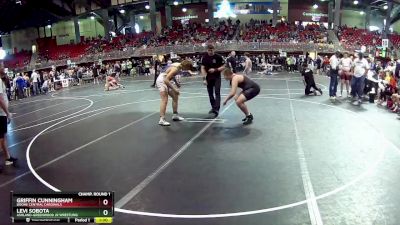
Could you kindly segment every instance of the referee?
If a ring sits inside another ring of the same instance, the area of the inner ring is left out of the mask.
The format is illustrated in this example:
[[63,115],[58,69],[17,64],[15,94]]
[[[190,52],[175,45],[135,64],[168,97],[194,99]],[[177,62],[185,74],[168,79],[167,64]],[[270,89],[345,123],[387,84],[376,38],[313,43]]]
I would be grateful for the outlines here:
[[[218,117],[220,108],[221,98],[220,92],[221,88],[221,71],[223,71],[225,67],[224,61],[221,55],[215,53],[215,47],[210,43],[207,47],[207,53],[203,56],[201,64],[201,73],[203,77],[204,83],[207,87],[210,103],[212,107],[208,114],[213,114],[214,117]],[[215,97],[214,95],[215,92]]]

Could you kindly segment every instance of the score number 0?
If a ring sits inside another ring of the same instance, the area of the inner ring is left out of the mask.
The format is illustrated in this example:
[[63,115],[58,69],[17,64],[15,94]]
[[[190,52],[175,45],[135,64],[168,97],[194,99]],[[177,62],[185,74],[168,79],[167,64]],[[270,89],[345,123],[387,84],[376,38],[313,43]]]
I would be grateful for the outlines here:
[[[109,201],[107,200],[109,199],[104,199],[102,202],[104,206],[108,206]],[[108,216],[109,212],[106,208],[104,211],[103,209],[103,214],[104,216]]]

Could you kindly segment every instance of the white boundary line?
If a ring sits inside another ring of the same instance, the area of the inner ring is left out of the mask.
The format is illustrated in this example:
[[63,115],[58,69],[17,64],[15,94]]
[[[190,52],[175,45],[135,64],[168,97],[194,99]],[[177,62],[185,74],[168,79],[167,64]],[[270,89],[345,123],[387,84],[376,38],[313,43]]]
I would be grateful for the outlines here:
[[[230,217],[235,217],[251,215],[266,213],[286,209],[291,208],[305,204],[313,200],[319,200],[333,195],[345,190],[350,187],[354,185],[363,179],[371,174],[376,170],[378,166],[383,160],[385,154],[386,148],[380,148],[380,153],[375,162],[361,174],[351,181],[333,190],[315,197],[314,199],[304,200],[289,204],[264,209],[230,213],[195,215],[169,214],[161,213],[157,213],[138,211],[123,209],[119,208],[115,208],[116,213],[117,212],[134,215],[147,216],[151,217],[172,218],[197,219],[223,218]],[[400,152],[400,149],[390,141],[376,128],[367,120],[360,116],[356,113],[350,110],[341,108],[339,107],[322,103],[303,100],[272,97],[256,97],[259,98],[295,101],[308,103],[325,106],[347,112],[360,119],[367,123],[381,138],[377,138],[381,141],[384,141],[385,146],[389,144],[393,148]],[[204,97],[208,97],[206,94]]]
[[225,119],[220,119],[216,118],[214,119],[200,118],[185,118],[185,120],[192,120],[207,121],[225,121]]
[[[149,117],[154,115],[158,113],[159,112],[155,112],[150,114],[149,114],[126,125],[108,133],[100,137],[70,151],[36,168],[37,169],[39,169],[47,166],[69,155],[97,142],[122,130],[128,127],[144,120]],[[61,121],[45,129],[40,132],[33,138],[28,146],[26,154],[27,163],[29,168],[32,173],[41,183],[46,184],[47,187],[52,187],[51,189],[57,192],[60,192],[60,190],[51,185],[44,180],[36,173],[35,169],[33,169],[30,158],[30,150],[32,145],[37,138],[43,133],[54,126],[65,121]]]
[[[311,222],[312,225],[323,225],[323,224],[319,209],[317,202],[315,199],[315,194],[311,180],[308,168],[307,162],[300,138],[296,121],[296,118],[292,101],[289,101],[292,121],[295,133],[298,157],[299,159],[300,168],[304,191],[307,200],[313,199],[311,201],[307,201],[307,205]],[[291,100],[291,96],[289,88],[289,83],[286,81],[288,95]]]
[[[31,121],[27,123],[19,125],[16,127],[13,128],[16,130],[11,130],[9,131],[23,130],[28,129],[46,124],[52,122],[62,119],[75,114],[76,113],[66,115],[66,116],[61,117],[53,120],[47,121],[27,127],[22,127],[25,125],[31,124],[37,121],[43,120],[43,119],[51,117],[55,115],[57,115],[71,110],[79,108],[84,106],[86,105],[80,105],[82,106],[75,107],[70,109],[46,116],[33,121]],[[102,100],[93,101],[93,103],[97,103],[102,101],[106,99],[102,99]],[[84,115],[88,113],[84,113],[80,115]],[[94,111],[89,111],[92,112]],[[16,129],[19,128],[21,129]],[[98,111],[97,109],[96,111]]]
[[[158,168],[154,171],[141,182],[119,200],[115,203],[115,207],[117,208],[121,208],[144,189],[156,178],[184,152],[192,145],[194,141],[202,135],[214,122],[215,121],[209,121],[207,125],[206,125],[198,132],[187,142],[176,152]],[[220,115],[222,115],[232,106],[234,102],[231,102],[221,113]]]
[[[15,106],[22,105],[30,103],[45,101],[52,101],[56,99],[52,98],[49,98],[47,99],[40,99],[29,101],[31,100],[27,101],[29,100],[23,102],[13,103],[15,104],[10,104],[9,107],[13,107]],[[16,101],[18,100],[13,100]]]
[[90,108],[94,103],[92,100],[84,98],[66,97],[60,97],[56,99],[70,99],[81,100],[85,100],[90,102],[90,104],[86,107],[85,108],[71,114],[64,116],[61,117],[56,119],[51,120],[41,123],[29,126],[16,129],[11,129],[10,132],[14,132],[29,129],[35,127],[37,127],[46,124],[56,121],[61,120],[80,113]]
[[[47,132],[42,133],[42,135],[62,128],[78,122],[95,116],[106,112],[116,108],[134,104],[144,103],[149,102],[153,102],[160,101],[159,97],[156,99],[146,100],[120,104],[112,106],[105,107],[98,109],[82,113],[83,114],[73,116],[50,126],[51,127],[53,127],[61,123],[74,118],[87,114],[95,112],[98,112],[91,115],[72,122],[66,124],[47,131]],[[1,188],[25,176],[31,173],[31,171],[28,171],[8,181],[1,184],[0,183],[0,188]],[[8,148],[11,148],[15,146],[26,142],[34,138],[35,137],[30,137],[22,141],[16,143],[12,145],[8,146]],[[179,99],[205,98],[202,96],[192,96],[190,97],[182,97]]]
[[110,92],[106,92],[103,94],[95,94],[83,96],[75,96],[78,97],[97,97],[110,96],[124,94],[135,93],[140,92],[151,91],[155,91],[158,89],[153,88],[151,89],[146,89],[130,91],[128,90],[115,90]]
[[[197,215],[187,215],[169,214],[155,213],[135,211],[116,208],[115,211],[123,213],[138,215],[151,216],[159,217],[178,218],[216,218],[238,216],[251,215],[263,213],[270,212],[293,207],[305,204],[310,200],[301,201],[286,205],[265,209],[242,212],[232,213],[219,214]],[[383,159],[385,151],[385,148],[381,148],[380,154],[376,161],[363,173],[358,176],[350,182],[347,183],[342,186],[324,194],[315,197],[315,200],[317,200],[328,197],[342,191],[355,184],[370,174],[374,172],[374,171]],[[390,141],[376,128],[367,120],[363,118],[356,113],[350,110],[322,103],[296,99],[292,99],[272,97],[257,97],[260,98],[271,99],[286,100],[295,101],[327,106],[328,107],[335,108],[343,111],[348,112],[360,119],[364,120],[368,125],[372,127],[374,131],[378,133],[382,138],[378,140],[384,141],[385,144],[389,144],[393,148],[400,152],[400,149]],[[198,97],[208,97],[208,95],[203,96],[195,96]],[[127,105],[128,104],[122,104],[118,106]]]
[[52,117],[56,115],[60,114],[76,109],[86,106],[87,105],[82,105],[72,108],[56,113],[48,115],[49,116],[42,117],[38,119],[31,121],[27,123],[21,124],[15,127],[14,128],[14,129],[22,127],[26,125],[32,124],[33,123],[47,118]]
[[199,120],[184,120],[180,122],[187,123],[211,123],[209,122],[221,124],[225,123],[225,121],[215,121]]
[[[48,131],[42,134],[46,134],[57,130],[62,128],[73,124],[81,121],[92,117],[106,112],[113,109],[107,109],[102,111],[101,111],[90,115],[74,121],[61,126],[55,128]],[[26,142],[32,139],[35,136],[31,136],[31,137],[25,139],[19,142],[13,144],[7,147],[10,148],[11,148],[18,145]],[[83,115],[88,114],[86,113],[82,114],[80,115]],[[1,184],[0,186],[1,188]]]
[[[305,204],[314,199],[309,199],[275,207],[268,208],[264,209],[230,213],[215,214],[197,215],[166,214],[162,213],[156,213],[139,211],[129,210],[119,208],[115,208],[116,213],[117,212],[135,215],[149,216],[153,217],[174,218],[197,219],[212,218],[216,218],[235,217],[242,216],[259,214],[281,210],[291,208]],[[371,164],[364,172],[351,181],[333,190],[315,197],[315,200],[319,200],[333,195],[345,190],[350,187],[354,185],[360,181],[374,172],[378,166],[383,160],[385,154],[386,148],[382,147],[376,161]],[[322,105],[328,107],[337,109],[346,112],[348,112],[357,118],[361,119],[369,125],[381,138],[378,138],[378,140],[383,141],[385,145],[389,144],[393,148],[400,152],[400,149],[386,138],[383,133],[373,126],[370,122],[351,110],[345,109],[335,106],[322,103],[303,100],[298,99],[294,99],[271,97],[256,97],[259,98],[269,99],[284,100],[295,101],[309,103],[318,105]],[[195,96],[198,97],[202,97],[207,98],[208,94],[203,96]]]
[[[66,124],[55,128],[45,132],[43,134],[51,133],[52,132],[60,129],[64,127],[68,126],[86,119],[90,118],[108,111],[112,109],[106,109],[108,110],[101,111],[96,113],[72,122]],[[31,172],[29,169],[28,171],[23,173],[16,177],[1,184],[0,183],[0,188],[1,188],[31,173]],[[32,139],[34,137],[31,137],[24,140],[14,144],[8,147],[9,148],[11,148],[15,146],[26,142]],[[39,165],[38,169],[40,167]],[[42,164],[41,166],[43,166]]]
[[[263,88],[259,90],[263,91],[287,91],[287,89],[275,89],[274,89]],[[203,88],[198,87],[200,88],[188,87],[183,87],[183,89],[189,89],[200,90],[204,90],[207,91],[205,90],[207,89]],[[295,91],[304,90],[304,88],[302,89],[290,89],[291,91]],[[222,88],[220,89],[227,90],[231,90],[231,88]]]
[[63,102],[52,105],[42,108],[32,111],[31,111],[27,113],[17,115],[19,116],[13,117],[13,119],[14,119],[22,117],[26,115],[27,115],[37,112],[50,108],[64,104],[66,104],[74,101],[76,100],[73,100],[69,102]]
[[[41,182],[46,186],[53,190],[53,191],[60,192],[60,190],[54,187],[41,178],[36,172],[34,168],[32,166],[30,160],[30,150],[32,145],[38,137],[44,133],[48,130],[55,126],[80,115],[75,115],[75,116],[65,119],[54,124],[46,128],[40,132],[32,139],[27,148],[26,155],[27,162],[31,173]],[[59,160],[72,153],[82,149],[84,149],[80,147],[77,147],[80,149],[75,149],[61,156],[60,156],[55,159],[48,162],[36,168],[42,168],[51,164]],[[103,109],[101,110],[106,109],[110,110],[118,107],[125,106],[131,104],[143,103],[148,102],[160,101],[160,99],[155,99],[153,100],[149,100],[141,101],[114,106],[102,108]],[[157,113],[159,112],[155,112],[142,118],[127,125],[131,125],[140,121],[148,117]],[[119,128],[118,131],[113,131],[109,133],[107,135],[101,136],[104,138],[108,136],[121,130],[123,129]],[[185,99],[190,98],[200,98],[197,96],[193,96],[195,97],[181,97]],[[94,143],[101,139],[98,138],[89,143],[93,144]],[[129,126],[126,125],[122,128],[124,129]],[[30,173],[26,172],[24,176]],[[6,185],[2,184],[0,187],[2,187]],[[84,145],[84,146],[88,146],[88,143]],[[92,110],[93,113],[93,111],[100,111],[98,110]],[[87,112],[84,114],[90,113],[91,113],[91,112]],[[20,179],[23,176],[19,176]],[[16,179],[12,180],[15,181]]]
[[[73,124],[81,121],[95,116],[106,112],[111,110],[115,108],[111,108],[107,107],[108,108],[104,110],[90,115],[80,119],[74,121],[63,125],[47,131],[42,134],[45,134],[58,130],[62,128]],[[29,171],[26,172],[12,179],[1,184],[0,183],[0,188],[1,188],[23,177],[31,173],[30,169]],[[32,139],[34,137],[31,137],[24,140],[7,147],[9,148],[13,147],[22,143],[24,143]],[[99,110],[95,110],[81,114],[82,115],[90,113],[94,111],[98,111]],[[77,117],[76,115],[75,117]]]
[[[31,124],[38,121],[63,113],[71,110],[78,109],[78,108],[86,106],[87,105],[83,105],[79,106],[72,108],[56,113],[48,115],[49,116],[42,117],[36,120],[28,122],[28,123],[17,125],[19,126],[14,127],[14,129],[22,127],[25,125]],[[102,100],[93,101],[93,103],[97,103],[105,100],[107,99],[100,99]],[[68,114],[69,117],[72,114]],[[43,125],[43,123],[38,124],[41,125]],[[56,119],[58,120],[61,118]]]

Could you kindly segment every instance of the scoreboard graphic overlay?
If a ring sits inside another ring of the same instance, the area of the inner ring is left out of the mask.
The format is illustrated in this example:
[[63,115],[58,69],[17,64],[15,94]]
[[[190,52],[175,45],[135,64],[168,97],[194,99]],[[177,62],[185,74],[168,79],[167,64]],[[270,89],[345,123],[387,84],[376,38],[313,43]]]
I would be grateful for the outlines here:
[[28,193],[18,193],[10,192],[11,202],[11,219],[13,223],[30,223],[28,222],[38,223],[42,222],[47,223],[112,223],[112,219],[114,215],[114,192],[79,192],[36,194]]

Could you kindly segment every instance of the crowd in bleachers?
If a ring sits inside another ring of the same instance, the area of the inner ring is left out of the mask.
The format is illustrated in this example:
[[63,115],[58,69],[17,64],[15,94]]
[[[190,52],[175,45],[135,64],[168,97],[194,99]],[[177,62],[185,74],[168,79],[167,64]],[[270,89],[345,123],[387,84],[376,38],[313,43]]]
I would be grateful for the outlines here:
[[[374,51],[376,47],[382,45],[382,33],[378,31],[371,31],[367,29],[362,29],[355,27],[340,26],[337,34],[339,39],[344,46],[359,49],[363,46],[365,46],[368,52]],[[393,33],[388,35],[389,40],[392,45],[389,50],[393,50],[400,47],[400,35],[396,33]]]
[[4,60],[4,64],[6,68],[20,68],[29,65],[31,59],[32,53],[31,51],[21,51],[14,54],[8,54]]
[[[34,90],[32,74],[17,74],[13,79],[11,83],[10,95],[11,99],[19,99],[33,95],[50,92],[61,88],[61,80],[65,79],[69,79],[71,85],[84,85],[88,83],[97,84],[104,83],[109,76],[118,81],[120,76],[152,76],[164,66],[172,63],[174,59],[167,59],[170,57],[165,55],[165,60],[161,61],[161,65],[157,69],[155,66],[157,58],[131,59],[125,59],[120,61],[108,62],[101,64],[81,65],[67,68],[37,71],[39,75],[39,92]],[[375,94],[372,99],[376,99],[379,105],[384,105],[393,112],[400,113],[400,99],[399,95],[400,77],[400,61],[388,60],[376,58],[367,58],[369,66],[369,70],[365,85],[364,95],[368,98],[371,93]],[[269,75],[275,71],[300,72],[305,61],[305,57],[300,55],[295,55],[285,56],[261,53],[263,54],[254,54],[249,57],[252,62],[253,70],[261,74]],[[327,55],[318,55],[312,62],[316,74],[329,74],[331,63],[331,58]],[[201,55],[193,55],[185,57],[193,62],[194,66],[198,71],[200,67]],[[235,56],[238,71],[244,70],[244,60],[243,56]],[[342,83],[339,96],[345,92]],[[339,60],[342,60],[342,56],[339,56]],[[349,90],[346,90],[349,97]]]
[[87,55],[92,55],[100,53],[105,53],[116,50],[123,51],[128,48],[168,46],[179,45],[201,44],[211,40],[218,42],[233,40],[240,42],[287,42],[298,43],[300,42],[327,43],[327,30],[321,25],[309,25],[305,26],[292,24],[282,22],[273,27],[270,21],[251,20],[247,23],[242,24],[239,20],[234,21],[230,20],[224,21],[220,21],[214,25],[210,25],[206,23],[193,23],[181,24],[170,27],[164,27],[159,35],[154,35],[150,32],[143,32],[139,34],[128,34],[115,37],[108,41],[101,37],[87,39],[82,43],[57,46],[44,52],[40,52],[38,62],[45,62],[66,59],[78,58]]
[[[143,32],[139,34],[129,34],[117,36],[108,41],[101,37],[85,39],[82,43],[76,44],[61,45],[39,52],[39,56],[36,60],[37,64],[44,62],[51,62],[59,60],[74,59],[86,56],[113,51],[123,51],[129,48],[150,47],[202,44],[211,40],[216,42],[223,43],[227,41],[248,42],[274,42],[307,43],[328,43],[328,36],[326,28],[322,25],[314,24],[309,24],[304,26],[300,23],[296,23],[279,22],[276,26],[272,26],[272,21],[262,20],[251,20],[247,23],[243,23],[239,20],[233,21],[229,19],[226,21],[220,21],[214,25],[210,25],[207,23],[189,23],[176,25],[172,27],[164,27],[159,35],[155,35],[150,32]],[[345,26],[340,26],[337,34],[343,46],[358,49],[362,46],[366,47],[367,52],[373,52],[376,46],[381,45],[382,38],[380,33],[376,31],[371,31],[364,29],[352,28]],[[30,64],[31,52],[22,52],[8,56],[5,61],[5,66],[9,68],[14,68],[23,67]],[[391,50],[400,46],[400,35],[392,34],[388,36],[393,46]]]
[[263,21],[251,20],[250,22],[241,28],[240,33],[239,40],[247,41],[260,42],[286,42],[297,43],[301,42],[310,43],[328,43],[327,35],[327,29],[322,25],[311,24],[304,26],[300,23],[298,24],[290,23],[286,23],[282,22],[277,24],[277,26],[272,26],[272,24],[267,21]]

